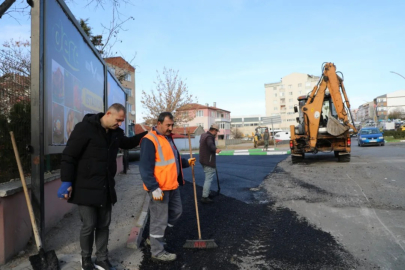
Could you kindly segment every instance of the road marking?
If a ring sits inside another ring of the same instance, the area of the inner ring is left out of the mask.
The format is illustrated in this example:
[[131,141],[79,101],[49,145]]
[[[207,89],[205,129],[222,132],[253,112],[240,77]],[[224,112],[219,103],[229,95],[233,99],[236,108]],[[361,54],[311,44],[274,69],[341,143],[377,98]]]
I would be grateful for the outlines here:
[[[378,216],[374,208],[371,208],[375,216],[383,227],[384,227],[387,232],[393,237],[395,241],[401,248],[405,253],[405,248],[402,246],[398,239],[394,234],[382,221]],[[369,204],[370,202],[368,198],[359,184],[352,178],[347,174],[346,174],[348,178],[354,182],[359,188],[365,198],[366,199]]]

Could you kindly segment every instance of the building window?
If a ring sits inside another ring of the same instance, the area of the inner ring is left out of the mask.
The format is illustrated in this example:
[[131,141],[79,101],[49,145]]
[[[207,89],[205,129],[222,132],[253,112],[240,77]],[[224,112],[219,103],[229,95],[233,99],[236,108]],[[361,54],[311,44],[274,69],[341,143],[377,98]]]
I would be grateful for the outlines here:
[[275,92],[274,97],[277,97],[277,93],[276,94]]
[[280,97],[283,97],[284,96],[284,92],[280,92]]
[[293,109],[293,105],[291,105],[290,104],[289,109]]
[[278,104],[278,101],[276,100],[273,101],[274,104]]
[[293,92],[289,92],[289,95],[293,95]]
[[216,116],[216,112],[215,111],[211,111],[211,117],[215,117]]
[[274,107],[274,110],[278,110],[278,107]]
[[289,99],[289,102],[293,102],[293,99]]
[[132,89],[128,88],[123,87],[125,88],[124,89],[128,97],[131,97],[132,95]]
[[303,91],[298,91],[298,94],[301,94],[302,92]]
[[126,108],[127,112],[131,113],[132,109],[132,104],[131,104],[127,102],[126,104]]
[[289,86],[288,84],[288,88],[291,89],[292,87],[291,83]]
[[280,89],[284,89],[284,85],[282,83],[280,86]]
[[299,83],[298,86],[299,88],[302,87],[302,83]]
[[203,110],[198,110],[196,114],[197,117],[202,117],[203,115]]
[[124,77],[124,80],[127,81],[131,81],[131,74],[130,73],[126,73]]
[[273,87],[273,90],[277,90],[277,87]]
[[306,86],[310,86],[312,84],[310,82],[306,82]]

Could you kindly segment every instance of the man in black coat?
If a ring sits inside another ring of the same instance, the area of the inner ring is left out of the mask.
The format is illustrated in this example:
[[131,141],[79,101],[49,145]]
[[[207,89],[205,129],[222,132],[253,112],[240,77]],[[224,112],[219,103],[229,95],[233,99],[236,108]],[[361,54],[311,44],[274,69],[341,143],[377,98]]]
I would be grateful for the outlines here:
[[201,135],[200,139],[199,156],[199,161],[203,167],[205,175],[205,179],[204,183],[202,196],[201,201],[203,203],[211,203],[214,201],[209,197],[211,184],[214,178],[216,171],[216,154],[222,150],[216,148],[215,142],[215,138],[219,130],[218,124],[213,124],[207,132]]
[[130,138],[125,136],[123,131],[119,126],[124,122],[126,111],[123,105],[116,103],[109,107],[106,113],[88,114],[84,117],[82,122],[78,123],[71,134],[62,155],[61,168],[61,176],[62,184],[58,192],[58,196],[67,200],[71,203],[77,204],[82,222],[82,226],[80,234],[80,240],[82,260],[82,270],[93,270],[94,266],[91,259],[93,243],[95,238],[96,250],[96,257],[95,266],[99,269],[110,270],[112,266],[108,259],[108,249],[107,249],[112,206],[118,201],[115,189],[116,159],[119,148],[128,149],[136,147],[147,132],[142,133]]

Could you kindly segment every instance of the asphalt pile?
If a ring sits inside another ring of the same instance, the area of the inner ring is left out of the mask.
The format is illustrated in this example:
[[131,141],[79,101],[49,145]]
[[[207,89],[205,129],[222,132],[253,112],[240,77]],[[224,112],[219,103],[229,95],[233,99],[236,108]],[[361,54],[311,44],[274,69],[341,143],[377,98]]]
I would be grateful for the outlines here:
[[[202,239],[214,239],[219,247],[215,249],[184,249],[183,246],[187,239],[192,240],[198,239],[192,184],[187,181],[185,186],[181,188],[183,207],[183,213],[178,224],[167,232],[166,237],[168,250],[177,254],[177,260],[170,263],[163,263],[152,261],[149,246],[143,246],[144,257],[139,269],[202,269],[206,270],[223,269],[353,269],[358,265],[355,259],[329,234],[315,227],[286,208],[275,208],[272,200],[263,200],[263,196],[258,196],[256,203],[247,203],[222,195],[216,196],[213,204],[199,204]],[[147,224],[143,237],[147,237],[149,224]],[[197,187],[197,193],[201,194],[201,187]]]

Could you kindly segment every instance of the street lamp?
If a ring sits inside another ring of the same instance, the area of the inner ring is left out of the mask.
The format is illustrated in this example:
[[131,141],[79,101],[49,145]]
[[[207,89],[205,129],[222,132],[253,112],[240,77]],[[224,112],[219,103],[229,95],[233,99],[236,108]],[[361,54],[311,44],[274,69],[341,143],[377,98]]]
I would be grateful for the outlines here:
[[402,75],[396,72],[390,71],[390,72],[398,75],[405,79],[405,77]]

